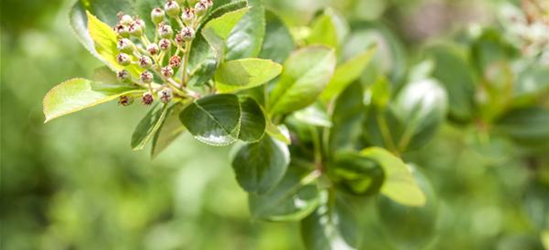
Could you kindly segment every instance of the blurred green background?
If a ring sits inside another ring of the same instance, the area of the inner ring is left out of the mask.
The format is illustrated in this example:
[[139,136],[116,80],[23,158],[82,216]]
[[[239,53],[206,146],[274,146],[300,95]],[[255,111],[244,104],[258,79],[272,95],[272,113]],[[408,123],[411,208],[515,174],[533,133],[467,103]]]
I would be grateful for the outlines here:
[[[228,149],[205,146],[185,135],[155,160],[150,160],[148,151],[132,152],[129,145],[132,131],[146,110],[141,104],[123,108],[112,102],[43,125],[42,98],[49,89],[64,80],[76,77],[90,78],[95,67],[102,66],[78,42],[68,25],[68,11],[74,0],[2,0],[1,54],[2,134],[2,199],[1,204],[2,250],[41,249],[213,249],[251,249],[270,250],[303,249],[297,223],[270,223],[250,220],[246,194],[238,186],[228,160]],[[429,249],[494,249],[503,250],[542,249],[539,232],[549,224],[549,172],[546,148],[533,153],[524,151],[504,140],[497,141],[488,149],[476,147],[477,133],[448,123],[428,146],[405,157],[421,166],[435,188],[440,206],[435,240]],[[266,5],[281,14],[287,23],[296,26],[308,24],[315,12],[328,5],[340,10],[349,20],[382,20],[396,35],[410,55],[414,55],[420,45],[433,41],[446,39],[457,31],[467,30],[470,24],[485,25],[496,23],[499,9],[509,1],[373,0],[269,0]],[[365,242],[372,242],[371,249],[379,249],[381,229],[371,206],[363,208],[371,226],[364,236]]]

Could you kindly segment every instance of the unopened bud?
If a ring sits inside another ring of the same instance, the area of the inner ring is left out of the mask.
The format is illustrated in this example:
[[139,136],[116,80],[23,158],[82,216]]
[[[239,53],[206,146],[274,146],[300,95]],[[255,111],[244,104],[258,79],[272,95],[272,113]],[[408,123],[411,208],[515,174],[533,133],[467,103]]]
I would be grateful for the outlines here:
[[213,7],[213,0],[202,0],[202,2],[206,2],[205,3],[208,7],[209,8]]
[[162,75],[166,78],[171,78],[174,74],[174,70],[169,66],[165,66],[167,67],[163,67],[161,70]]
[[186,8],[183,12],[181,16],[182,20],[186,23],[188,24],[195,18],[195,14],[193,9],[191,8]]
[[152,19],[153,23],[158,24],[162,23],[164,20],[165,11],[160,8],[154,8],[151,12],[151,21]]
[[143,94],[142,99],[142,103],[146,105],[150,105],[154,102],[154,98],[152,94],[149,92],[147,92]]
[[125,96],[120,96],[118,103],[119,105],[124,106],[128,106],[132,104],[133,104],[134,100],[134,98],[130,96],[127,96],[123,95]]
[[134,45],[133,44],[129,39],[123,38],[122,40],[121,38],[117,44],[117,49],[121,52],[128,53],[132,53],[134,49]]
[[166,51],[170,49],[171,47],[171,41],[168,39],[161,39],[159,42],[159,46],[162,51]]
[[165,87],[167,88],[164,88],[158,92],[158,96],[161,102],[165,103],[169,103],[173,98],[173,93],[171,88]]
[[117,73],[117,79],[122,82],[126,82],[130,79],[130,75],[128,71],[126,70],[122,70]]
[[128,30],[131,35],[137,37],[141,37],[143,35],[143,31],[142,26],[135,22],[134,21],[131,25],[130,23]]
[[158,28],[158,34],[159,34],[161,38],[171,38],[173,35],[173,31],[171,26],[166,24],[160,24]]
[[181,58],[179,56],[175,55],[173,56],[169,59],[169,63],[170,67],[175,68],[179,68],[181,65]]
[[157,55],[159,51],[159,46],[154,43],[147,45],[147,50],[150,55]]
[[113,29],[119,36],[126,38],[128,38],[130,35],[129,31],[127,26],[121,24],[117,24]]
[[131,64],[131,59],[129,55],[124,53],[119,53],[116,58],[118,63],[123,66],[127,66]]
[[146,25],[144,21],[144,20],[141,19],[137,16],[135,16],[134,19],[135,20],[134,23],[140,26],[142,30],[145,30],[146,29]]
[[172,17],[176,17],[179,15],[180,11],[180,7],[178,3],[174,1],[170,0],[165,4],[165,6],[164,7],[167,15]]
[[182,29],[181,34],[184,40],[186,41],[190,41],[194,39],[195,35],[195,30],[190,27],[186,27]]
[[124,25],[128,25],[132,23],[134,21],[132,17],[129,15],[125,14],[119,11],[118,16],[120,24]]
[[208,6],[205,2],[201,1],[195,5],[195,12],[197,16],[202,16],[207,12]]
[[145,71],[141,73],[140,77],[143,83],[150,83],[152,82],[154,77],[152,73],[149,71]]
[[152,67],[153,62],[151,58],[147,56],[141,56],[139,59],[139,64],[141,68],[148,69]]
[[185,41],[182,34],[181,33],[177,33],[175,36],[174,40],[177,45],[179,46],[183,46],[185,43]]

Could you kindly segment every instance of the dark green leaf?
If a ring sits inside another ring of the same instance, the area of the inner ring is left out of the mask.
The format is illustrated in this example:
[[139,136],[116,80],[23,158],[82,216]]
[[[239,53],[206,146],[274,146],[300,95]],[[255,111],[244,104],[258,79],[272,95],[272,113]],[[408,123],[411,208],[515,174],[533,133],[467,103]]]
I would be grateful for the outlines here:
[[237,146],[232,160],[232,164],[238,182],[243,189],[250,193],[263,194],[273,189],[280,181],[286,172],[290,159],[288,148],[284,143],[273,139],[269,136],[265,136],[259,142]]
[[178,103],[169,108],[165,119],[161,126],[156,133],[153,139],[153,145],[151,149],[151,157],[154,158],[157,156],[165,149],[178,137],[185,131],[185,128],[181,122],[179,118],[179,114],[183,109],[185,105]]
[[162,125],[165,119],[168,112],[168,108],[167,105],[157,105],[152,108],[147,114],[140,122],[133,133],[131,142],[131,146],[133,150],[142,150],[145,146],[148,141],[150,141]]
[[536,146],[546,146],[549,139],[549,109],[538,107],[530,107],[528,108],[520,108],[511,110],[506,113],[495,121],[494,127],[494,131],[509,137],[517,142],[527,145]]
[[435,231],[438,208],[438,204],[436,196],[432,187],[426,178],[418,170],[414,168],[413,173],[413,177],[421,190],[425,194],[426,200],[424,207],[413,207],[405,206],[385,197],[380,197],[378,205],[378,212],[381,224],[387,236],[398,249],[422,249],[426,247],[435,235]]
[[238,23],[228,37],[226,43],[226,58],[229,60],[234,60],[244,58],[249,58],[256,57],[259,55],[265,34],[266,25],[265,16],[265,11],[261,2],[261,0],[248,0],[248,3],[251,8]]
[[263,195],[249,194],[249,203],[251,214],[255,217],[261,219],[275,221],[295,221],[300,220],[310,214],[318,205],[319,200],[317,187],[315,183],[311,183],[311,176],[316,176],[315,172],[303,178],[302,172],[296,167],[290,165],[285,175],[278,185],[271,191]]
[[198,140],[211,145],[220,146],[229,145],[237,140],[240,127],[240,122],[241,110],[238,98],[235,95],[224,94],[205,97],[194,102],[184,109],[180,115],[180,120],[190,133]]
[[366,108],[363,102],[364,97],[363,93],[363,89],[360,83],[355,82],[342,92],[336,100],[332,117],[332,128],[330,132],[330,148],[331,152],[335,152],[337,150],[362,148],[357,145],[362,134],[362,124],[365,116],[364,111]]
[[383,170],[377,161],[363,156],[354,152],[341,152],[336,154],[328,168],[330,177],[338,186],[347,192],[356,195],[371,195],[377,193],[380,189],[383,183],[384,178],[384,174]]
[[262,138],[265,133],[266,127],[266,119],[262,110],[258,103],[254,99],[250,98],[242,98],[240,102],[241,107],[240,130],[238,137],[238,139],[248,142],[256,142]]
[[283,22],[273,11],[267,10],[266,13],[266,27],[265,38],[263,41],[263,45],[259,57],[266,59],[270,59],[278,63],[281,63],[286,60],[294,49],[295,45],[292,37],[288,29]]

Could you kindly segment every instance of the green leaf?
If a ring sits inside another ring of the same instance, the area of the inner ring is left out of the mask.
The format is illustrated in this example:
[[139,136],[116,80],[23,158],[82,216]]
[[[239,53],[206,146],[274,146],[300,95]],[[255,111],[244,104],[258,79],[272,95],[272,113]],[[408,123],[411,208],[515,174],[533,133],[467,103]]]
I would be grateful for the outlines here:
[[365,157],[373,159],[379,163],[384,170],[385,180],[381,189],[381,193],[398,203],[408,206],[421,206],[425,205],[426,201],[425,195],[416,182],[409,167],[400,159],[384,149],[375,147],[373,147],[362,150],[360,154]]
[[368,88],[365,94],[366,103],[370,103],[381,109],[386,108],[390,101],[392,96],[392,91],[391,84],[387,78],[383,76],[381,76]]
[[[430,79],[424,79],[424,80],[413,82],[405,86],[396,97],[394,102],[391,106],[392,111],[403,126],[403,131],[398,143],[397,148],[402,152],[407,150],[419,148],[428,142],[433,137],[444,120],[446,116],[448,103],[448,98],[445,90],[441,87],[437,81]],[[397,138],[396,133],[394,137]]]
[[324,109],[318,105],[313,105],[304,109],[297,111],[293,114],[293,118],[294,118],[301,122],[314,126],[324,127],[328,128],[332,127],[332,123],[328,115]]
[[425,195],[425,205],[421,207],[415,207],[405,206],[385,197],[379,197],[377,207],[379,218],[381,222],[381,227],[396,249],[425,249],[436,235],[436,228],[438,213],[438,203],[436,195],[427,178],[411,165],[410,167],[413,171],[413,178],[421,190]]
[[223,93],[252,88],[263,84],[273,79],[280,74],[282,70],[282,66],[269,60],[250,58],[248,59],[243,59],[225,62],[221,64],[215,74],[215,79],[218,90]]
[[266,119],[264,115],[263,111],[257,102],[253,99],[248,97],[249,98],[242,98],[240,101],[241,110],[240,127],[238,138],[243,141],[250,142],[257,142],[262,138],[265,133],[266,125]]
[[234,95],[226,94],[205,97],[192,103],[181,112],[180,119],[183,124],[192,135],[198,140],[214,146],[223,146],[231,144],[237,140],[240,126],[240,122],[241,110],[238,98]]
[[507,136],[515,141],[524,145],[533,146],[547,146],[547,142],[549,141],[549,111],[547,108],[535,107],[527,107],[523,108],[518,108],[510,110],[497,119],[494,124],[494,132]]
[[152,108],[147,114],[140,122],[136,128],[132,136],[131,144],[132,150],[142,150],[146,145],[153,137],[164,122],[165,119],[168,112],[168,105],[157,105]]
[[311,176],[318,176],[314,172],[307,176],[303,177],[303,173],[296,167],[290,165],[284,177],[274,189],[263,195],[249,194],[249,206],[252,215],[256,218],[273,221],[297,221],[302,219],[311,213],[318,205],[319,199],[317,187],[313,182]]
[[338,153],[335,155],[332,163],[328,167],[330,178],[332,180],[343,190],[354,195],[371,195],[377,193],[380,189],[384,180],[384,174],[383,170],[377,161],[354,152],[347,152],[343,151]]
[[115,71],[119,71],[123,69],[127,69],[133,76],[139,76],[140,72],[139,68],[135,65],[125,67],[117,63],[116,57],[119,53],[117,46],[118,39],[116,34],[111,27],[106,24],[102,22],[96,17],[89,12],[86,12],[88,20],[88,30],[91,38],[94,44],[94,48],[98,55],[106,65]]
[[277,126],[269,120],[267,122],[266,132],[272,137],[288,145],[292,144],[291,143],[290,134],[288,128],[283,125]]
[[280,114],[289,113],[306,107],[313,103],[323,90],[330,79],[335,69],[336,59],[334,50],[321,46],[310,46],[301,49],[295,52],[288,58],[284,64],[284,69],[279,81],[270,95],[269,110],[270,114]]
[[217,56],[216,56],[218,63],[223,61],[224,54],[224,50],[225,42],[229,35],[233,29],[250,8],[246,7],[240,9],[225,13],[219,17],[215,17],[205,24],[202,30],[201,29],[201,34],[214,50]]
[[240,145],[235,148],[235,153],[232,159],[232,166],[235,172],[237,180],[241,187],[249,193],[264,194],[274,188],[282,179],[287,169],[290,159],[290,154],[287,145],[266,135],[259,141],[255,143]]
[[337,197],[331,197],[334,204],[330,204],[330,200],[326,191],[321,193],[321,206],[301,222],[301,234],[307,250],[356,250],[362,237],[358,218],[356,208],[351,205],[347,199],[340,195],[334,195]]
[[364,97],[363,92],[363,88],[359,82],[355,82],[342,92],[336,100],[334,105],[334,109],[331,120],[333,125],[330,131],[329,147],[331,152],[335,152],[336,150],[351,149],[350,150],[363,148],[357,144],[359,144],[362,136],[362,126],[365,115],[364,111],[366,108],[363,101]]
[[338,35],[337,33],[336,26],[333,21],[331,15],[324,13],[315,19],[315,21],[313,22],[310,35],[306,39],[307,44],[312,45],[324,45],[336,49],[339,47]]
[[463,55],[463,52],[454,47],[443,45],[438,45],[432,47],[427,50],[426,54],[435,61],[435,67],[433,73],[433,77],[439,80],[447,91],[449,100],[449,113],[451,118],[459,122],[467,122],[471,120],[473,115],[473,110],[475,91],[477,85],[474,79],[469,66]]
[[338,66],[331,80],[328,84],[326,88],[322,93],[320,97],[324,102],[328,102],[332,98],[338,95],[350,85],[354,81],[360,77],[364,70],[371,60],[376,51],[376,47],[372,47],[365,52],[349,60],[342,65]]
[[259,55],[265,34],[266,25],[265,16],[265,11],[261,2],[261,0],[248,0],[248,3],[251,8],[238,23],[228,37],[226,43],[226,58],[229,60],[257,57]]
[[138,94],[144,91],[131,86],[113,85],[105,85],[97,84],[89,80],[77,78],[78,79],[72,79],[62,83],[51,89],[45,96],[43,102],[43,111],[46,119],[45,122],[50,121],[58,117],[79,111],[103,103],[116,99],[123,95],[129,95]]
[[185,128],[179,119],[179,115],[182,110],[186,107],[182,104],[178,103],[170,107],[167,114],[165,119],[161,126],[156,133],[153,139],[153,145],[151,149],[151,157],[155,158],[186,130]]
[[290,32],[286,26],[283,22],[273,11],[267,10],[266,13],[266,28],[265,37],[259,57],[266,59],[270,59],[278,63],[282,63],[288,58],[295,47],[295,44],[292,37]]
[[94,69],[91,79],[95,82],[107,83],[114,84],[119,83],[119,81],[117,78],[116,73],[115,73],[109,68],[104,66]]

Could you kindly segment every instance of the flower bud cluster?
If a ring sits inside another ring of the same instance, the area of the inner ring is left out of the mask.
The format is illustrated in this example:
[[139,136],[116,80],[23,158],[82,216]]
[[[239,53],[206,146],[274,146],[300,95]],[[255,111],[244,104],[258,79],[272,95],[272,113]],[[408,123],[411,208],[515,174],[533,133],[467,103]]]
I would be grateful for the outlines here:
[[[191,1],[196,3],[187,7],[190,2],[167,0],[163,6],[152,9],[150,15],[151,20],[154,25],[154,31],[147,32],[145,21],[136,16],[133,17],[124,13],[118,13],[119,23],[112,28],[118,36],[117,48],[119,53],[116,57],[116,61],[125,68],[116,73],[118,80],[125,83],[132,83],[148,90],[141,97],[141,102],[146,105],[152,104],[156,96],[162,103],[168,103],[172,100],[177,89],[186,86],[186,61],[189,54],[191,43],[195,37],[196,29],[204,16],[213,7],[213,0]],[[133,103],[133,96],[122,96],[119,101],[119,105],[126,106]],[[128,69],[134,65],[141,70],[137,79],[132,78],[131,72],[135,72],[134,68]],[[154,34],[154,39],[150,39],[146,34]],[[178,78],[178,73],[182,74],[182,78]],[[161,84],[154,81],[161,79]],[[177,27],[172,27],[172,24],[177,24]]]

